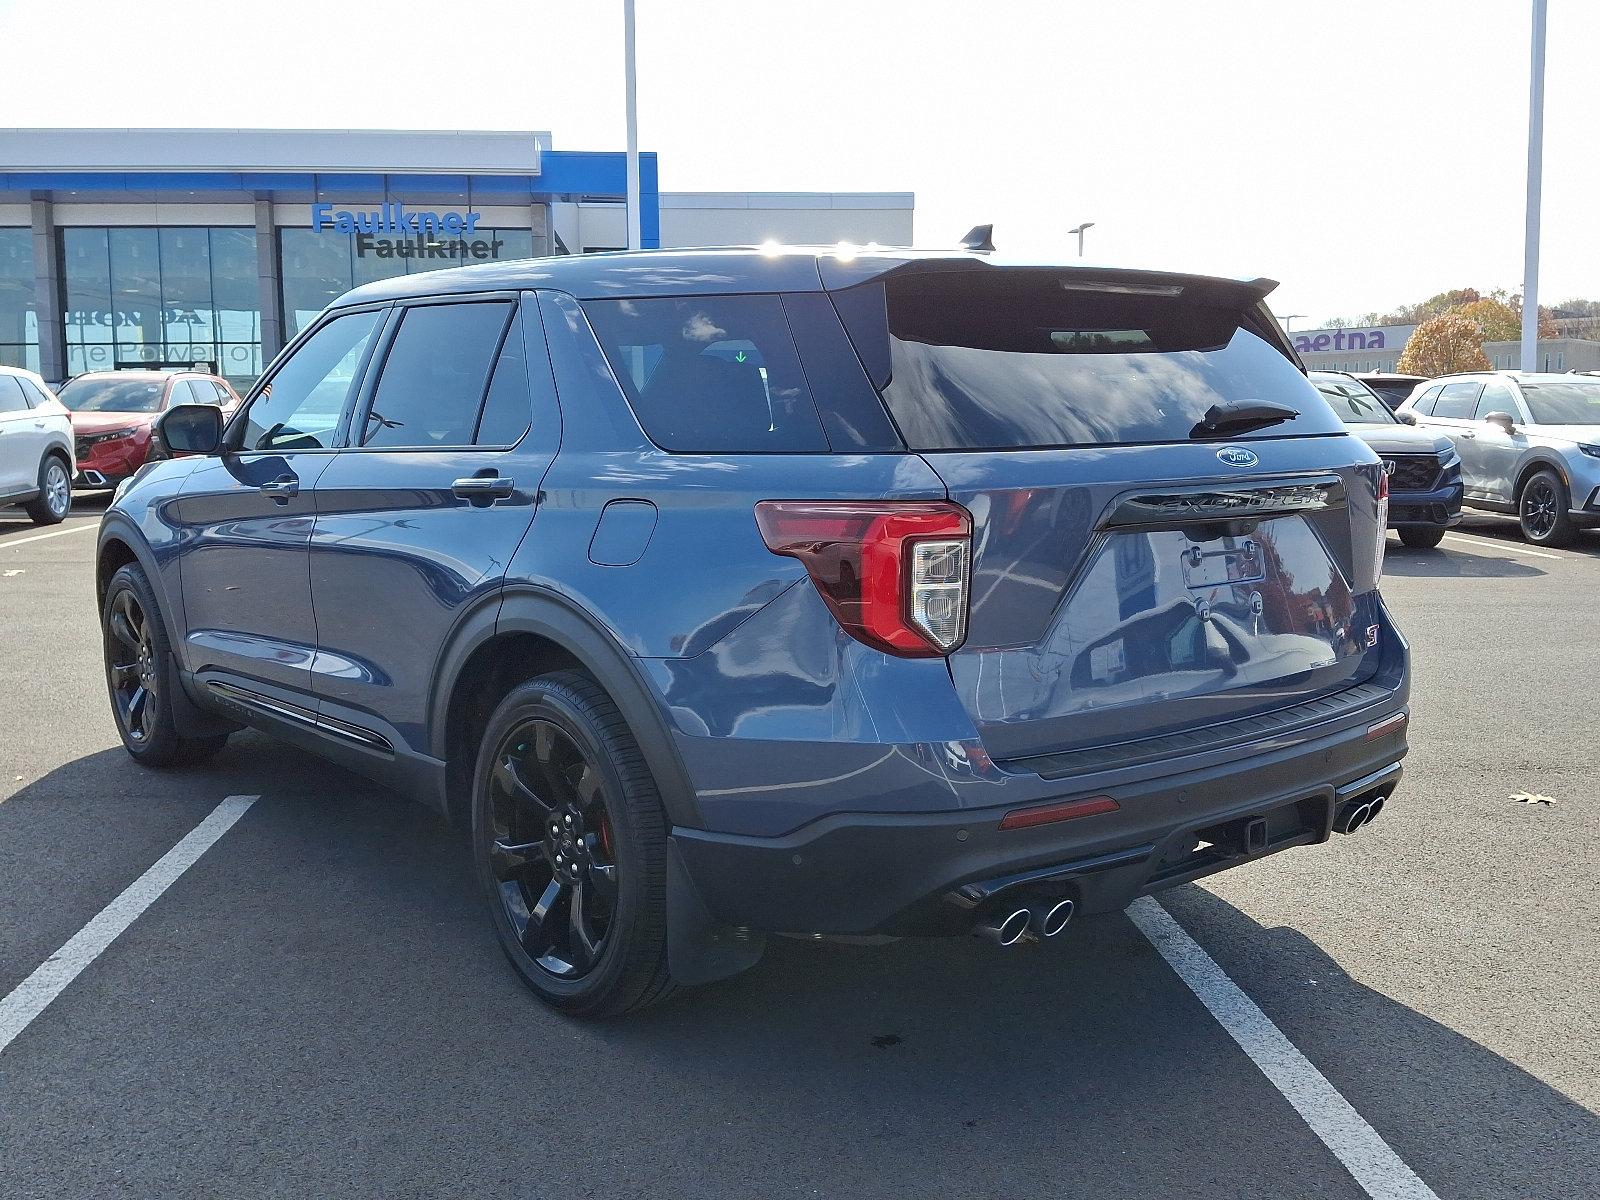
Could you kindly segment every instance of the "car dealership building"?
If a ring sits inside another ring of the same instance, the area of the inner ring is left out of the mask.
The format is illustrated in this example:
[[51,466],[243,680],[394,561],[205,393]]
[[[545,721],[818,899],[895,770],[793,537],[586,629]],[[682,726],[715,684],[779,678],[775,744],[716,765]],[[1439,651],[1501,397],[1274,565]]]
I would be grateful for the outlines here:
[[[556,151],[546,132],[78,129],[0,131],[0,363],[30,367],[51,380],[117,367],[209,365],[241,386],[253,380],[275,353],[333,299],[355,285],[390,276],[493,260],[620,249],[626,245],[625,156],[619,152]],[[640,154],[642,243],[646,247],[792,242],[910,244],[914,197],[909,193],[661,193],[655,154]]]

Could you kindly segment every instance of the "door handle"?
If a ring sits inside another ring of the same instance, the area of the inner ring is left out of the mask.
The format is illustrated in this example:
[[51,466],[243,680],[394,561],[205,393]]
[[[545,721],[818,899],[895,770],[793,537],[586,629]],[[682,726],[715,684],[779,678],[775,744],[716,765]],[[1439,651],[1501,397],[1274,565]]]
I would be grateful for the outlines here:
[[1474,431],[1468,430],[1458,431],[1458,435],[1464,439],[1469,440],[1475,440],[1478,434]]
[[515,492],[515,482],[512,478],[493,475],[480,475],[458,479],[452,485],[452,493],[459,498],[475,501],[491,502],[497,499],[509,498]]
[[286,504],[288,500],[298,495],[300,490],[298,479],[292,476],[283,476],[275,480],[260,485],[259,490],[263,495],[269,496],[277,503]]

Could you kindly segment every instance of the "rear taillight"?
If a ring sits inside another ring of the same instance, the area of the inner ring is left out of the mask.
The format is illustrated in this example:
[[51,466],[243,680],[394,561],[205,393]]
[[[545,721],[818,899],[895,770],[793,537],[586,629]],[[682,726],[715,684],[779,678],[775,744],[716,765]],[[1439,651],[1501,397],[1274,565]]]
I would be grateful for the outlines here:
[[765,501],[756,505],[755,515],[763,540],[773,553],[798,558],[840,625],[861,642],[892,654],[911,657],[944,655],[959,646],[965,636],[972,519],[963,507],[945,502]]
[[1380,464],[1379,481],[1377,491],[1377,545],[1375,563],[1375,582],[1381,582],[1386,552],[1390,488],[1388,469]]

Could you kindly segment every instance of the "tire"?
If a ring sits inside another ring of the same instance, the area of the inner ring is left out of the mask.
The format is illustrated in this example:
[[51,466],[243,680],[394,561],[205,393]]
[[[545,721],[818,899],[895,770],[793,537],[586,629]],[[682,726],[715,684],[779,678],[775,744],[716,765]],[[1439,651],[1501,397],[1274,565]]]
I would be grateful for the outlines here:
[[62,522],[70,512],[72,500],[70,470],[66,461],[58,453],[50,452],[41,462],[38,479],[39,497],[24,506],[24,510],[34,523],[41,525],[52,525]]
[[1441,542],[1446,531],[1444,527],[1408,526],[1397,529],[1401,542],[1408,547],[1418,549],[1429,549],[1437,547]]
[[548,1005],[574,1016],[596,1018],[620,1015],[662,1001],[676,990],[668,970],[666,900],[667,824],[656,787],[630,730],[605,691],[585,673],[568,670],[541,676],[512,690],[498,705],[483,734],[474,774],[471,830],[473,863],[502,947],[524,982]]
[[1577,533],[1569,513],[1570,503],[1565,483],[1554,470],[1546,468],[1536,472],[1526,481],[1518,496],[1517,511],[1523,539],[1533,545],[1557,547],[1569,544]]
[[140,765],[154,768],[196,763],[211,757],[227,743],[227,734],[192,739],[179,733],[173,714],[171,689],[177,686],[170,645],[152,586],[137,563],[120,567],[109,583],[101,615],[106,679],[114,718],[126,750]]

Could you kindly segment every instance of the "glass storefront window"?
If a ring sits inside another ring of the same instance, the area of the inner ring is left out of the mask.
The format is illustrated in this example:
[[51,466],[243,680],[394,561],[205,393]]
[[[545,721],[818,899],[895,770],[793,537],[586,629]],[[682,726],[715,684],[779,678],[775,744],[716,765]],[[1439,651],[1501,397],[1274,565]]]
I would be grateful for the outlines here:
[[30,229],[26,227],[0,228],[0,364],[38,371],[39,361],[35,272]]
[[240,391],[262,372],[255,231],[249,228],[153,227],[71,227],[61,230],[68,374],[140,366],[203,366],[227,377]]
[[[418,258],[409,242],[402,253],[383,254],[369,248],[365,253],[356,236],[312,229],[288,228],[280,230],[281,269],[286,337],[292,337],[310,324],[325,307],[354,286],[401,275],[462,266],[475,260],[444,255]],[[466,242],[482,242],[494,261],[528,258],[533,256],[533,236],[530,230],[511,228],[478,229]]]

